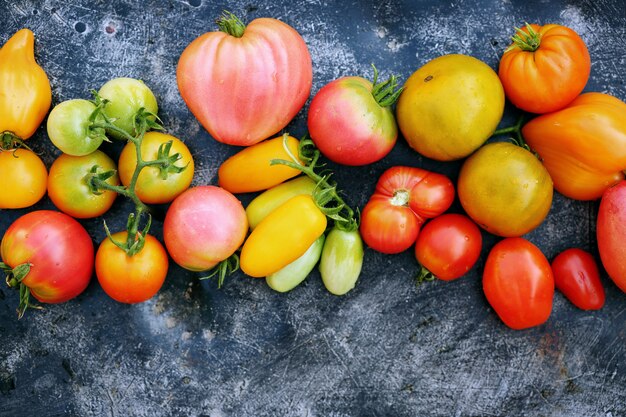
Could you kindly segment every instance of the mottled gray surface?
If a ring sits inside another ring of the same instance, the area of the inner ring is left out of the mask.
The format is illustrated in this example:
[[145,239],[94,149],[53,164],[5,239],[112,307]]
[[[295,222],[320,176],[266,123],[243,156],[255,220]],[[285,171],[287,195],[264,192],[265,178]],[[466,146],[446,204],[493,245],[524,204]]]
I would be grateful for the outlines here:
[[[141,305],[124,306],[106,297],[94,278],[87,291],[73,301],[30,313],[20,322],[15,319],[16,293],[0,289],[0,416],[36,415],[191,416],[599,416],[626,416],[625,314],[626,298],[604,275],[608,301],[602,311],[589,313],[575,309],[560,293],[555,295],[553,313],[546,325],[520,332],[507,329],[490,309],[481,290],[480,276],[484,257],[497,239],[485,233],[483,258],[469,275],[453,283],[435,282],[416,288],[413,279],[417,266],[410,252],[388,257],[367,249],[362,277],[354,291],[341,298],[327,294],[317,273],[289,294],[275,294],[263,282],[237,274],[221,290],[174,265],[162,290],[155,298]],[[370,63],[375,63],[385,76],[395,72],[404,80],[425,61],[448,52],[474,55],[495,68],[514,26],[529,22],[566,24],[576,30],[588,44],[593,67],[587,90],[604,91],[626,99],[626,7],[623,0],[539,1],[436,0],[339,2],[317,0],[216,2],[203,0],[161,2],[83,1],[0,1],[0,43],[23,26],[35,31],[37,58],[52,79],[54,103],[82,96],[115,76],[143,78],[159,99],[160,115],[169,132],[185,140],[196,157],[197,169],[194,185],[215,183],[218,165],[236,149],[214,142],[187,110],[176,88],[175,69],[178,56],[193,38],[215,27],[213,20],[225,8],[248,20],[267,15],[295,26],[310,47],[314,66],[314,90],[342,75],[370,75]],[[545,223],[527,236],[551,258],[566,247],[577,246],[596,253],[594,218],[598,204],[575,202],[556,195],[551,213]],[[388,158],[369,167],[337,169],[337,178],[353,206],[364,206],[378,176],[390,165],[407,164],[433,169],[456,178],[459,163],[443,164],[418,157],[401,139]],[[30,142],[49,166],[57,155],[42,128]],[[131,205],[120,201],[105,217],[113,229],[122,228]],[[82,221],[96,243],[104,237],[101,219]],[[1,234],[24,211],[0,211]],[[305,109],[287,129],[298,137],[305,132]],[[503,125],[514,121],[518,114],[508,107]],[[121,149],[117,144],[103,148],[115,158]],[[153,231],[161,238],[161,222],[156,220]],[[47,198],[35,208],[52,208]]]

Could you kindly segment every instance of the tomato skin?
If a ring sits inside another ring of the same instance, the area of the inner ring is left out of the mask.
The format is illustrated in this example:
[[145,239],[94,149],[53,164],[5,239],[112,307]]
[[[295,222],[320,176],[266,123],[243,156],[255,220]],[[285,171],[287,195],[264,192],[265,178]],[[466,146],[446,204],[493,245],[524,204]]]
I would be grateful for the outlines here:
[[509,142],[495,142],[484,145],[464,162],[459,175],[457,187],[460,202],[470,218],[487,231],[498,236],[509,237],[520,236],[538,227],[546,217],[551,207],[553,195],[552,181],[547,171],[538,159],[530,152]]
[[598,267],[592,255],[586,251],[576,248],[571,248],[562,252],[556,256],[551,265],[554,277],[556,288],[564,294],[574,305],[583,310],[597,310],[603,307],[605,300],[605,293],[600,278]]
[[[531,28],[540,35],[540,43],[536,51],[527,51],[522,49],[514,43],[505,51],[501,59],[498,73],[504,87],[506,97],[518,108],[533,113],[546,113],[555,111],[564,107],[580,94],[584,88],[590,75],[591,63],[589,53],[584,42],[576,32],[569,28],[561,25],[551,24],[540,26],[532,23]],[[524,33],[528,33],[528,27],[523,27]]]
[[[144,135],[141,146],[141,156],[144,161],[156,160],[159,148],[162,144],[172,141],[170,156],[177,153],[182,156],[174,165],[178,167],[186,167],[181,173],[167,172],[167,178],[162,177],[161,168],[157,166],[147,166],[140,171],[135,190],[137,195],[142,202],[150,204],[162,204],[170,202],[188,188],[192,182],[195,168],[192,155],[187,146],[178,138],[161,132],[151,131]],[[132,142],[128,142],[121,152],[118,164],[120,181],[127,187],[130,183],[137,164],[137,155],[135,146]]]
[[623,170],[626,169],[626,103],[607,94],[599,93],[584,93],[579,96],[564,109],[537,117],[528,122],[522,129],[522,133],[529,146],[539,154],[554,183],[555,189],[567,197],[578,200],[593,200],[601,197],[604,191],[624,178]]
[[466,216],[459,214],[444,214],[429,221],[422,229],[417,239],[415,250],[415,256],[418,262],[439,279],[447,281],[457,279],[464,275],[474,266],[480,255],[482,247],[482,238],[480,230],[477,225]]
[[9,132],[22,139],[27,139],[33,135],[44,119],[51,105],[51,88],[49,80],[44,70],[36,63],[34,55],[34,33],[28,29],[21,29],[12,36],[0,49],[0,116],[0,133]]
[[324,156],[337,163],[354,166],[370,164],[379,160],[388,154],[396,143],[398,130],[393,113],[390,107],[384,107],[377,103],[372,94],[373,84],[369,81],[360,77],[344,77],[333,81],[321,88],[311,101],[308,113],[308,127],[311,138]]
[[[95,263],[95,269],[98,280],[105,293],[118,302],[130,304],[139,303],[150,299],[158,292],[165,280],[168,269],[168,259],[166,251],[158,240],[151,235],[146,235],[144,249],[132,256],[128,256],[123,250],[118,247],[107,237],[101,243],[96,254]],[[128,232],[124,231],[111,235],[117,242],[126,242]]]
[[47,120],[47,132],[50,139],[55,146],[64,153],[69,155],[78,156],[88,155],[98,149],[105,137],[103,129],[99,129],[101,134],[94,134],[89,128],[91,124],[90,117],[97,107],[91,101],[80,99],[74,99],[62,102],[53,108]]
[[183,268],[193,271],[204,271],[210,269],[233,254],[240,247],[244,240],[248,229],[247,219],[241,202],[229,192],[221,188],[213,186],[199,186],[190,188],[175,199],[170,206],[166,215],[163,228],[163,236],[168,251],[173,260]]
[[503,322],[510,328],[519,330],[536,326],[543,324],[548,319],[552,309],[553,297],[555,284],[550,264],[538,247],[523,238],[514,237],[504,239],[496,244],[491,250],[486,261],[483,274],[483,288],[486,298]]
[[[86,182],[86,178],[94,166],[99,166],[98,173],[117,169],[112,159],[102,152],[98,150],[90,154],[82,156],[73,156],[65,154],[60,155],[52,164],[48,178],[48,195],[55,206],[63,212],[75,218],[91,218],[100,216],[109,210],[117,197],[117,193],[109,190],[102,191],[98,194],[93,193]],[[112,185],[119,185],[119,179],[117,173],[105,181]]]
[[45,303],[60,303],[70,300],[83,292],[89,283],[93,271],[94,259],[94,248],[90,237],[84,228],[78,222],[67,215],[56,211],[40,210],[27,213],[16,220],[10,225],[2,239],[0,250],[3,262],[13,268],[21,264],[28,263],[32,264],[29,272],[21,282],[30,289],[31,294],[39,301]]
[[307,250],[304,254],[278,271],[266,277],[266,282],[270,288],[278,292],[288,292],[303,282],[313,269],[320,259],[325,240],[325,236],[323,233]]
[[370,199],[361,212],[361,221],[360,230],[362,238],[369,247],[379,252],[387,254],[395,254],[400,253],[408,249],[414,243],[418,236],[423,220],[417,217],[411,209],[402,205],[394,205],[389,203],[389,198],[381,195],[374,195]]
[[[218,182],[221,187],[232,193],[241,193],[254,192],[268,189],[300,174],[299,170],[283,165],[269,165],[272,158],[293,161],[283,146],[283,135],[248,147],[240,151],[223,162],[218,171]],[[298,157],[299,140],[287,135],[287,146],[293,156]]]
[[606,190],[601,200],[597,218],[597,239],[599,252],[602,263],[609,276],[618,287],[624,292],[626,292],[626,247],[624,243],[626,240],[626,181],[623,180],[616,185]]
[[343,295],[350,291],[355,286],[361,271],[364,255],[363,242],[359,234],[358,230],[350,231],[346,231],[335,227],[331,229],[326,238],[322,252],[319,267],[321,277],[325,287],[330,292],[335,295]]
[[306,251],[325,231],[327,224],[327,218],[319,209],[310,195],[299,195],[289,200],[270,213],[252,232],[243,245],[240,258],[240,265],[243,272],[252,277],[265,277],[276,272],[303,255]]
[[258,18],[247,25],[241,37],[236,37],[220,31],[206,33],[197,38],[186,47],[179,59],[177,70],[178,87],[182,97],[191,111],[213,138],[220,142],[240,146],[249,146],[259,142],[278,132],[289,123],[304,105],[309,96],[312,82],[312,62],[307,46],[296,30],[281,21],[270,18]]
[[42,160],[33,152],[25,148],[21,148],[16,150],[10,150],[0,151],[0,178],[2,178],[4,190],[0,195],[0,209],[16,209],[29,207],[40,201],[45,194],[47,189],[47,182],[48,172]]

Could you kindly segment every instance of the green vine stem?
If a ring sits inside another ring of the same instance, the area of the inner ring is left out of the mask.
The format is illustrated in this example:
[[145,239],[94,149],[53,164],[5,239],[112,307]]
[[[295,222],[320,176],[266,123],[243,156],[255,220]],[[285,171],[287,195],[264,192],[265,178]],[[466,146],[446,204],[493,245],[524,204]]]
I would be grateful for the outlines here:
[[232,13],[228,11],[223,11],[222,15],[215,21],[221,31],[235,37],[240,38],[242,37],[245,31],[246,26],[237,16]]
[[387,80],[381,83],[378,82],[378,78],[379,74],[377,69],[373,63],[372,66],[374,73],[374,78],[372,84],[372,94],[376,102],[382,107],[389,107],[395,104],[403,90],[405,88],[403,87],[398,88],[398,82],[397,78],[394,74]]
[[509,127],[498,129],[494,132],[492,136],[495,136],[509,134],[513,134],[510,139],[512,143],[516,145],[525,149],[533,154],[538,157],[538,156],[530,147],[526,142],[523,137],[521,131],[524,121],[524,114],[518,120],[515,125]]
[[22,148],[32,151],[32,149],[26,144],[24,140],[15,135],[11,132],[6,131],[0,134],[0,152],[4,151],[15,150]]
[[416,277],[416,286],[419,286],[418,287],[425,282],[430,282],[435,281],[436,277],[433,273],[423,266],[421,266],[421,268],[419,272]]

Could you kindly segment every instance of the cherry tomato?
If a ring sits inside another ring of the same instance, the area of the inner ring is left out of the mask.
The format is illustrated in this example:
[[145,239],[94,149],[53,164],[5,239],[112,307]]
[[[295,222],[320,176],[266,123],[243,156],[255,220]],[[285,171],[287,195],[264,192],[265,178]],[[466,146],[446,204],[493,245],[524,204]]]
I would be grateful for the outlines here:
[[483,274],[483,289],[489,303],[504,323],[511,328],[518,330],[528,328],[542,324],[548,319],[552,309],[553,297],[555,284],[550,264],[541,251],[529,241],[518,237],[504,239],[495,245],[490,252],[486,261]]
[[0,150],[0,177],[3,182],[3,191],[0,195],[0,209],[13,209],[30,207],[39,201],[46,193],[48,173],[44,164],[40,158],[33,152],[24,148],[13,150]]
[[420,264],[438,278],[446,281],[456,279],[466,274],[473,266],[479,258],[482,247],[482,238],[480,230],[477,225],[466,216],[459,214],[444,214],[428,222],[423,228],[418,236],[415,248],[415,257]]
[[[116,171],[116,166],[112,159],[102,152],[98,150],[90,154],[82,156],[73,156],[65,154],[60,155],[51,166],[48,178],[48,195],[55,206],[65,213],[76,218],[90,218],[100,216],[109,210],[115,201],[117,193],[109,190],[102,190],[95,192],[89,185],[89,177],[109,171]],[[119,185],[119,179],[116,172],[105,181],[111,185]]]
[[[159,151],[167,142],[171,142],[171,149],[169,155],[180,154],[180,159],[169,168],[165,168],[161,165],[148,166],[142,169],[138,178],[135,190],[140,200],[145,203],[152,204],[162,204],[170,202],[189,187],[192,181],[194,173],[194,163],[192,155],[186,145],[179,139],[173,136],[159,132],[152,131],[145,134],[141,146],[141,156],[144,161],[151,161],[159,158]],[[131,141],[125,145],[120,156],[118,164],[120,181],[127,187],[130,183],[137,164],[137,155],[135,145]]]
[[555,282],[556,288],[562,292],[574,305],[583,310],[596,310],[603,307],[605,300],[605,293],[601,282],[598,268],[593,256],[589,253],[583,250],[575,248],[570,248],[557,255],[551,264]]
[[[119,302],[131,304],[145,301],[153,297],[159,290],[164,282],[168,269],[168,261],[167,252],[158,240],[151,235],[146,235],[144,249],[132,256],[128,256],[123,250],[118,247],[107,237],[101,243],[96,254],[95,263],[95,269],[98,280],[102,288],[110,297]],[[118,242],[125,242],[127,238],[127,232],[123,231],[111,235]]]
[[626,292],[626,245],[624,244],[626,241],[626,181],[622,180],[621,182],[605,191],[602,197],[597,218],[597,239],[599,252],[602,263],[609,276],[613,281],[622,291]]
[[95,104],[87,100],[79,99],[74,99],[62,102],[53,108],[48,118],[47,125],[47,132],[50,139],[55,146],[64,153],[69,155],[78,156],[87,155],[97,150],[106,137],[103,129],[99,128],[94,129],[90,129],[91,122],[90,117],[96,108]]

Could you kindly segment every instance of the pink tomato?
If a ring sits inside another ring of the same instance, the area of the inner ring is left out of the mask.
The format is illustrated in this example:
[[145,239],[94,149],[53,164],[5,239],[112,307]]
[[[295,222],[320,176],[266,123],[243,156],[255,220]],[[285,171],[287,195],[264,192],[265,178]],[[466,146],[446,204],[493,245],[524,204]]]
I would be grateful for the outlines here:
[[603,265],[609,276],[622,291],[626,292],[626,245],[624,244],[626,241],[626,181],[623,180],[616,185],[606,190],[603,194],[599,209],[597,220],[597,237],[599,253]]

